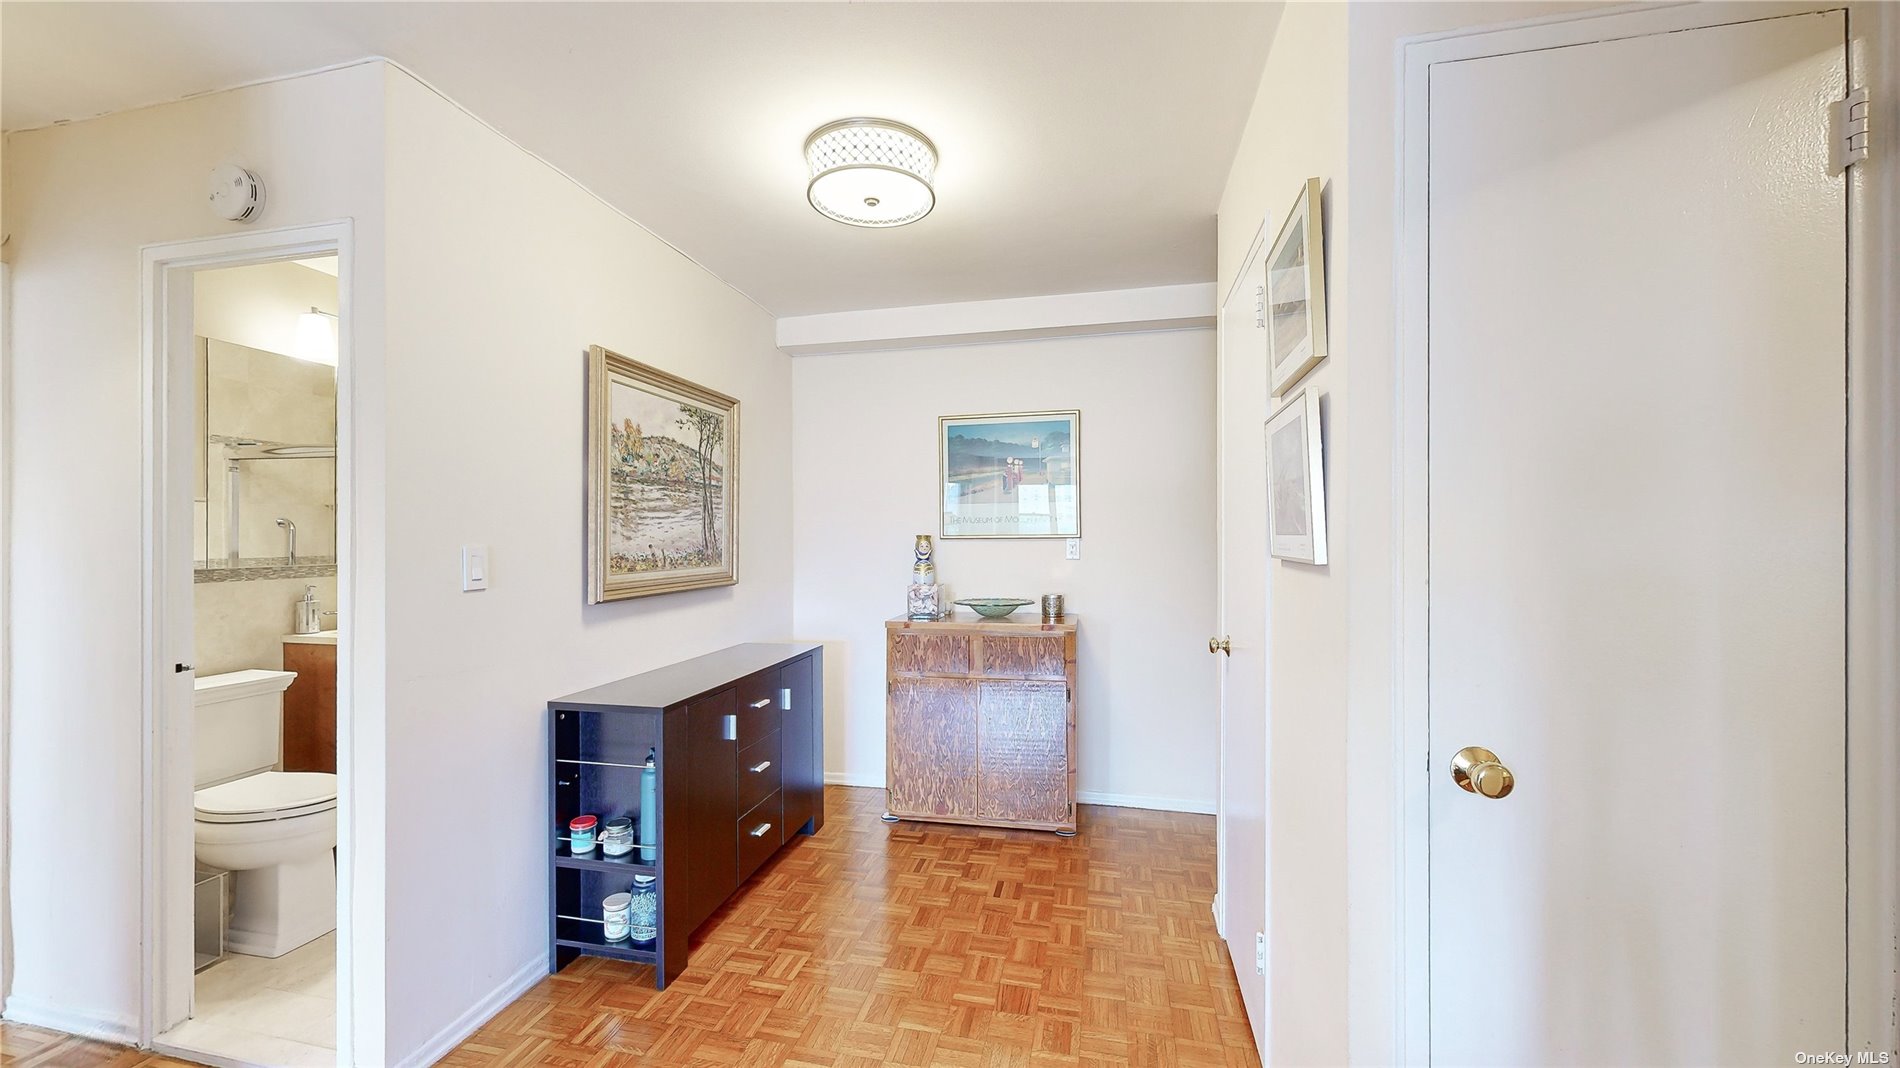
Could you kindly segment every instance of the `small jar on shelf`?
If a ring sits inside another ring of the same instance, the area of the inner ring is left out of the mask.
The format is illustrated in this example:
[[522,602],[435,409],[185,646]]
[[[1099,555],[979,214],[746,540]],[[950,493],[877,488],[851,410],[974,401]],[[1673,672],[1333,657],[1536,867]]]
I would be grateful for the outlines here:
[[604,855],[610,857],[628,856],[634,849],[633,821],[626,817],[618,817],[607,821],[600,834],[600,846]]
[[574,856],[582,856],[593,853],[596,846],[597,817],[592,815],[579,815],[570,820],[568,826],[569,853]]
[[651,875],[635,875],[630,892],[629,911],[630,940],[637,946],[651,946],[656,942],[658,933],[658,903],[655,877]]

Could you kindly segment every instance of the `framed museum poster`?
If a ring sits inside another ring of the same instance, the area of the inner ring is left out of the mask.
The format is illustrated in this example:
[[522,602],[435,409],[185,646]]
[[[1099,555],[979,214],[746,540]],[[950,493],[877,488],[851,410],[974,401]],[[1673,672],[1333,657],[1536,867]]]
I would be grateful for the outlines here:
[[940,417],[939,422],[940,487],[940,535],[946,538],[1079,538],[1079,410]]
[[739,404],[732,398],[594,345],[589,351],[589,398],[587,434],[588,602],[593,603],[732,584],[737,580],[737,537]]

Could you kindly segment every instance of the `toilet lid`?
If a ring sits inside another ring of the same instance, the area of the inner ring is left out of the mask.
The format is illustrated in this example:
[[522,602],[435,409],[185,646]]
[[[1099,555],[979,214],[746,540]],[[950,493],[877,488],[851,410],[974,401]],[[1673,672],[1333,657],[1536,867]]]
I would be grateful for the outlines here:
[[330,773],[312,772],[271,772],[260,773],[197,791],[195,795],[196,817],[202,821],[235,823],[286,818],[334,809],[336,801],[336,776]]

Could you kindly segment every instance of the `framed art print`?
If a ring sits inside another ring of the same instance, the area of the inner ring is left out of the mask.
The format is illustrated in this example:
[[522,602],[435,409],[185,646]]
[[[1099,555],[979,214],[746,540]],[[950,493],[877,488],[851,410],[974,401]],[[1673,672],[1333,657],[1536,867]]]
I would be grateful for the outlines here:
[[1064,538],[1079,537],[1079,410],[940,417],[939,422],[940,490],[940,535],[945,538]]
[[589,351],[587,495],[589,604],[736,583],[737,533],[739,407],[735,399],[594,345]]
[[1317,394],[1311,387],[1303,389],[1270,418],[1266,425],[1267,446],[1269,547],[1271,557],[1313,564],[1327,563],[1322,442]]
[[1281,396],[1327,355],[1323,252],[1322,183],[1319,178],[1308,178],[1266,258],[1264,323],[1267,335],[1272,397]]

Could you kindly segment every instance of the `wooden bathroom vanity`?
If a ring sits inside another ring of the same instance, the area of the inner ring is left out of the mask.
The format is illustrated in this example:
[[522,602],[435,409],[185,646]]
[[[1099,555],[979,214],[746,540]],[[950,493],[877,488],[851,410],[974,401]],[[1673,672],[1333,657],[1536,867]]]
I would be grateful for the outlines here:
[[[743,644],[550,701],[550,968],[557,972],[582,953],[652,964],[661,989],[686,967],[688,936],[796,833],[814,834],[823,826],[822,649],[815,644]],[[656,766],[657,856],[645,862],[637,845],[630,855],[607,857],[600,846],[578,856],[568,850],[567,825],[574,816],[630,817],[639,835],[641,778],[650,751]],[[651,947],[606,940],[601,903],[610,894],[628,891],[639,874],[657,878],[660,935]]]

